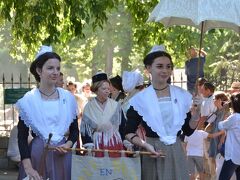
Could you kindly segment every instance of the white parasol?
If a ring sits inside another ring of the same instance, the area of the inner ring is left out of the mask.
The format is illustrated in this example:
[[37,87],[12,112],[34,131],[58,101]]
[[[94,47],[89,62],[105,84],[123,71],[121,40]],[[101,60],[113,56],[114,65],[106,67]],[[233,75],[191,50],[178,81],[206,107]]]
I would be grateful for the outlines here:
[[199,29],[203,32],[207,31],[214,28],[224,28],[231,29],[240,34],[240,0],[161,0],[157,5],[149,16],[148,21],[156,22],[160,22],[167,27],[175,25],[186,25],[195,27]]
[[[240,0],[160,0],[160,1],[151,13],[148,19],[148,22],[160,22],[166,27],[177,25],[181,25],[192,26],[200,29],[201,33],[199,52],[199,58],[201,52],[203,37],[203,33],[211,29],[218,28],[224,28],[231,29],[240,34]],[[197,71],[199,74],[199,65]]]

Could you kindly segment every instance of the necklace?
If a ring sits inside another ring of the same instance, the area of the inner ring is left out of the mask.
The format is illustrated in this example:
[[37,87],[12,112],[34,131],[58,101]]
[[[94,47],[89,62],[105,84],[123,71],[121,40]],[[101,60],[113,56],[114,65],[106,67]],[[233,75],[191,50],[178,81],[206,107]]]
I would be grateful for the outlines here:
[[164,89],[168,88],[168,83],[164,88],[159,89],[152,87],[155,89],[153,90],[159,91],[166,90]]
[[43,95],[47,97],[49,97],[53,95],[57,90],[56,88],[52,93],[48,94],[43,93],[39,88],[39,92]]

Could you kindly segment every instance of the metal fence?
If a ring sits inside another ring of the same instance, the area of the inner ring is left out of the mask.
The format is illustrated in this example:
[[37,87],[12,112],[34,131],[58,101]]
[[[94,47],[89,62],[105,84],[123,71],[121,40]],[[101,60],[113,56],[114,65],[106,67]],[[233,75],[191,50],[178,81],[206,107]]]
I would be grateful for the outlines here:
[[5,75],[3,74],[0,80],[0,136],[8,136],[13,126],[16,125],[17,121],[17,113],[14,107],[14,104],[6,103],[6,90],[29,89],[34,85],[35,87],[36,83],[36,82],[31,80],[31,76],[29,73],[28,77],[23,78],[21,74],[20,73],[17,77],[12,74],[11,77],[5,77]]
[[[20,73],[17,77],[12,74],[11,77],[5,77],[4,74],[3,74],[0,80],[0,136],[2,136],[9,135],[10,131],[14,125],[16,125],[18,116],[13,104],[6,103],[6,99],[4,98],[4,94],[6,94],[6,90],[13,89],[13,90],[20,89],[25,89],[25,90],[37,85],[36,84],[31,75],[29,73],[28,77],[22,78],[22,76]],[[238,79],[230,78],[232,79],[224,78],[220,78],[218,77],[214,78],[209,76],[207,79],[214,84],[217,88],[217,90],[221,90],[224,91],[230,87],[232,82],[237,80]],[[178,86],[183,88],[186,89],[186,77],[183,69],[178,69],[180,70],[174,70],[174,74],[171,78],[171,83]]]

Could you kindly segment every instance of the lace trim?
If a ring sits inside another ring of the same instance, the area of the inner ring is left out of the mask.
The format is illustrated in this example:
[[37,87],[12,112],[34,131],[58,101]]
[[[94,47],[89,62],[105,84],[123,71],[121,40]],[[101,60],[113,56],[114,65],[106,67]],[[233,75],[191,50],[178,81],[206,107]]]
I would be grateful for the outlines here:
[[[27,113],[28,109],[30,112],[31,108],[30,110],[31,107],[27,107],[23,108],[21,105],[21,100],[22,100],[21,98],[18,102],[17,100],[16,107],[17,107],[19,111],[19,115],[23,121],[26,126],[34,132],[34,134],[35,134],[43,140],[45,141],[43,142],[47,142],[47,140],[35,126],[32,122],[33,122],[33,119],[30,118],[29,113]],[[65,132],[61,135],[62,134],[58,134],[59,138],[56,139],[58,140],[51,140],[51,144],[55,145],[61,141],[64,137],[64,133],[67,132],[68,129],[71,123],[76,119],[77,115],[77,113],[74,107],[75,107],[74,103],[71,103],[72,108],[71,109],[72,112],[71,112],[70,116],[66,122],[64,123],[65,125],[64,129],[63,127],[63,132]],[[28,95],[33,92],[29,91],[26,95],[27,97]],[[61,97],[60,100],[62,100]],[[63,101],[65,101],[64,98]],[[27,110],[24,110],[25,109]]]
[[[174,110],[173,114],[174,113],[176,113],[179,119],[184,119],[181,121],[173,122],[173,125],[176,127],[174,128],[176,131],[176,135],[167,135],[165,130],[164,129],[161,133],[156,127],[151,127],[152,123],[146,119],[149,119],[149,115],[148,115],[142,111],[138,101],[142,99],[143,96],[144,98],[144,93],[146,93],[146,90],[150,90],[151,86],[148,87],[148,88],[138,94],[130,100],[130,103],[133,107],[138,113],[146,123],[153,131],[157,133],[160,139],[160,141],[162,141],[166,144],[172,144],[176,142],[177,132],[178,130],[176,129],[180,128],[179,131],[184,123],[184,120],[187,116],[187,109],[186,109],[188,105],[187,103],[182,104],[182,103],[180,105],[178,101],[183,102],[186,102],[187,100],[186,98],[184,101],[185,95],[183,90],[179,88],[174,86],[170,86],[171,97],[172,101],[173,99],[175,100],[171,102],[174,104],[178,103],[177,106],[178,106],[178,110]],[[179,97],[175,95],[177,94],[180,95],[184,96],[183,97]],[[189,105],[188,110],[190,107]],[[179,92],[175,92],[177,91],[179,91]]]

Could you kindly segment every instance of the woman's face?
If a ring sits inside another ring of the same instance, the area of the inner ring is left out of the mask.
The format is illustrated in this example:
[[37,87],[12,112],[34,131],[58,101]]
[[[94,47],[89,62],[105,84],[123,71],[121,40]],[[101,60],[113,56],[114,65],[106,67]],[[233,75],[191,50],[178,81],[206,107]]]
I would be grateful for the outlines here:
[[159,57],[155,58],[153,63],[151,64],[153,65],[147,66],[147,69],[149,73],[150,73],[152,77],[152,81],[156,83],[167,83],[167,81],[171,75],[172,71],[172,65],[170,59],[168,57],[162,56],[163,57]]
[[214,101],[214,105],[218,108],[222,107],[222,100],[220,98],[218,99],[215,98]]
[[197,86],[199,94],[201,94],[202,96],[203,88],[204,88],[203,85],[199,85]]
[[211,91],[210,90],[205,88],[203,84],[201,91],[202,95],[202,96],[206,98],[210,96],[211,95]]
[[110,93],[110,84],[107,82],[103,82],[96,92],[97,97],[102,100],[106,100],[108,97]]
[[118,91],[111,83],[110,85],[110,93],[114,93],[114,92]]
[[41,79],[40,83],[44,83],[48,85],[54,85],[56,84],[58,79],[60,75],[60,62],[59,60],[55,58],[50,58],[52,59],[48,59],[43,66],[42,69],[38,68],[37,67],[37,72],[39,75]]
[[59,75],[56,85],[56,87],[60,87],[63,88],[64,86],[64,84],[63,75]]
[[83,89],[84,94],[86,95],[90,95],[91,93],[90,85],[86,85]]
[[67,87],[68,90],[73,94],[75,94],[77,90],[76,87],[76,85],[74,84],[69,84]]

